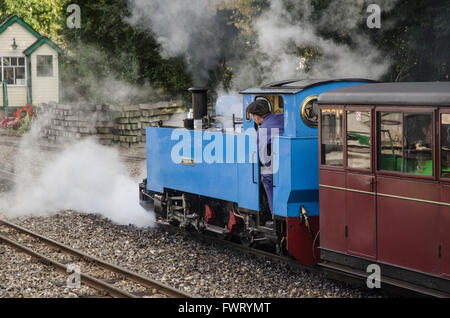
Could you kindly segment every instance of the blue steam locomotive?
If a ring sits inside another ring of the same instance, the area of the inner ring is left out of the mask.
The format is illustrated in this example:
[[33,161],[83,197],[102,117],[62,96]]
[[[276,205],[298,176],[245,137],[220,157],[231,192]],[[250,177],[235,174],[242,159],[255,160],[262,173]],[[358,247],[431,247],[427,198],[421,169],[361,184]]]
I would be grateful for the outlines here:
[[[271,244],[279,254],[288,252],[305,265],[319,262],[319,252],[316,240],[319,231],[318,138],[318,96],[325,92],[340,88],[370,83],[372,80],[360,79],[305,80],[294,79],[274,83],[261,87],[242,91],[243,101],[238,113],[230,113],[230,106],[225,101],[225,111],[215,115],[208,114],[206,88],[192,88],[193,118],[186,118],[183,127],[148,127],[146,131],[147,177],[139,186],[141,205],[154,211],[162,219],[174,225],[194,229],[200,232],[212,232],[224,238],[240,240],[244,245]],[[273,195],[273,214],[268,207],[267,197],[260,181],[261,167],[256,139],[258,128],[246,111],[247,106],[257,99],[264,99],[269,105],[272,113],[284,115],[284,134],[273,137],[272,148]]]

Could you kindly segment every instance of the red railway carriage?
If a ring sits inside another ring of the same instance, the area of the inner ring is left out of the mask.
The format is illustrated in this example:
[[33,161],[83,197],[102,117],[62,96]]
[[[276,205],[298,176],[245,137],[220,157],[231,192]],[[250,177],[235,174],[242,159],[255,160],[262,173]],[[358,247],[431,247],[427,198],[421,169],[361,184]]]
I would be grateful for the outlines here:
[[368,264],[379,264],[382,275],[408,281],[431,288],[450,292],[450,82],[430,82],[426,83],[379,83],[343,88],[322,94],[319,99],[319,190],[321,259],[330,264],[338,264],[366,271]]

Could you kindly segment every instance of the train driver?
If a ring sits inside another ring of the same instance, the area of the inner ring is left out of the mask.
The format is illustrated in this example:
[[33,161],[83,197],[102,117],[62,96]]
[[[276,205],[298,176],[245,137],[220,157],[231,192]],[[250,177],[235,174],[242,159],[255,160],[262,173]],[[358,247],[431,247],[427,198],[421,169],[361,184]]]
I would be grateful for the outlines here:
[[273,172],[271,162],[272,164],[272,141],[276,131],[280,137],[284,131],[284,114],[272,114],[267,100],[262,99],[258,99],[247,107],[247,111],[251,116],[254,122],[259,126],[257,136],[257,143],[261,165],[261,181],[266,192],[271,213],[273,213]]

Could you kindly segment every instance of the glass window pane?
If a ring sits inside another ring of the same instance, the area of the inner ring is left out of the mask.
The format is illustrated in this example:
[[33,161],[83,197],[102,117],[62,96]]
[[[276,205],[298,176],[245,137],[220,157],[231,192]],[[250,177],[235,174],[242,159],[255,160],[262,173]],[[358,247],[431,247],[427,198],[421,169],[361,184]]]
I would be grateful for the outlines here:
[[53,76],[52,56],[48,56],[38,55],[37,58],[37,75],[40,76]]
[[432,113],[405,113],[404,118],[404,143],[405,141],[404,154],[405,158],[404,165],[404,172],[414,174],[433,176],[433,146]]
[[347,111],[347,166],[351,168],[366,169],[370,169],[371,167],[371,112],[351,111]]
[[4,67],[3,71],[3,75],[4,81],[6,81],[8,85],[13,85],[15,84],[14,77],[14,68],[12,67]]
[[16,67],[16,80],[21,79],[25,79],[25,67]]
[[16,70],[16,80],[19,79],[25,79],[25,68],[23,67],[17,67]]
[[335,109],[325,109],[321,111],[321,161],[323,165],[339,166],[343,166],[343,150],[342,135],[343,119],[342,121],[343,114],[343,110]]
[[379,112],[378,115],[379,128],[378,139],[379,144],[378,151],[378,170],[395,171],[402,172],[403,156],[402,146],[403,128],[403,117],[401,112]]
[[445,178],[450,178],[450,114],[442,114],[441,117],[441,133],[440,131],[441,137],[441,176]]
[[24,66],[25,64],[25,58],[21,57],[22,58],[18,58],[18,65],[20,66]]
[[25,67],[16,67],[15,72],[16,85],[26,85],[25,71]]
[[11,66],[17,66],[17,57],[12,57],[10,58],[11,62]]
[[9,66],[10,64],[10,58],[6,57],[5,58],[4,56],[3,61],[4,66]]

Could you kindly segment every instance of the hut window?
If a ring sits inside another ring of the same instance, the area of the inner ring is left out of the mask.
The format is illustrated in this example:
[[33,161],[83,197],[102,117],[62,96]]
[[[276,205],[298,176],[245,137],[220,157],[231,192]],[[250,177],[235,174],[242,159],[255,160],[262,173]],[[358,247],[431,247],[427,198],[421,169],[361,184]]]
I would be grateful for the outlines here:
[[26,85],[25,59],[24,57],[19,57],[0,57],[1,75],[1,80],[6,81],[8,85]]
[[51,55],[38,55],[37,58],[37,76],[47,77],[49,76],[53,76],[53,56]]

